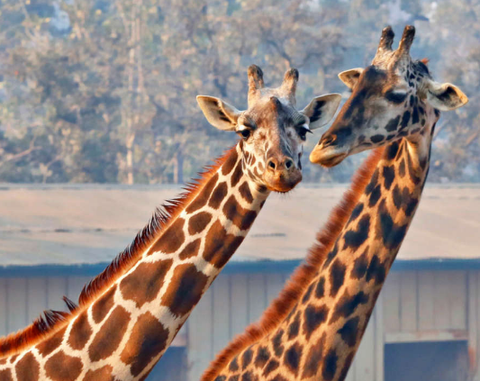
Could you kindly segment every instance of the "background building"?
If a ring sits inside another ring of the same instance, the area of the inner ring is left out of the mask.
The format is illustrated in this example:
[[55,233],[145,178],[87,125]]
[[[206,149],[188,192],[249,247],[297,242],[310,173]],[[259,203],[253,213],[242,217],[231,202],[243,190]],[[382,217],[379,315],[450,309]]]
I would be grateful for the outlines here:
[[[426,187],[419,210],[386,283],[348,377],[348,381],[391,381],[416,380],[457,381],[474,379],[480,357],[477,349],[480,343],[480,187],[471,185],[439,186]],[[44,308],[64,309],[61,298],[64,294],[75,300],[84,284],[103,269],[133,238],[136,232],[148,219],[155,206],[178,193],[179,187],[87,185],[27,186],[3,185],[0,190],[0,336],[27,326]],[[304,185],[285,196],[271,195],[244,243],[201,301],[149,379],[163,381],[196,381],[215,355],[236,334],[242,332],[247,324],[257,320],[272,299],[277,295],[293,270],[300,262],[331,209],[339,199],[345,186],[315,186]]]

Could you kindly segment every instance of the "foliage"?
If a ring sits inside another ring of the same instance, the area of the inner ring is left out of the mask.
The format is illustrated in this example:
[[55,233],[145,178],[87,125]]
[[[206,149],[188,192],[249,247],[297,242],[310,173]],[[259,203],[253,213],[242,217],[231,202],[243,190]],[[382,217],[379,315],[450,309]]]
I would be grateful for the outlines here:
[[[480,1],[445,1],[395,0],[389,4],[375,0],[297,0],[281,2],[272,0],[212,0],[207,3],[190,0],[21,0],[2,0],[0,4],[0,164],[0,182],[91,182],[154,183],[183,182],[236,141],[234,134],[218,131],[207,124],[196,104],[195,95],[202,94],[218,96],[241,108],[245,108],[247,91],[246,68],[254,62],[263,68],[267,84],[277,85],[288,67],[297,67],[301,74],[298,92],[298,106],[303,108],[314,95],[345,90],[335,76],[344,69],[366,65],[373,56],[381,28],[391,22],[399,33],[406,22],[415,22],[419,31],[413,54],[423,53],[430,58],[436,79],[457,83],[470,97],[472,105],[460,111],[444,115],[435,144],[432,178],[437,181],[477,181],[480,177],[479,102],[478,98],[480,45],[476,20],[480,10]],[[353,157],[347,164],[328,172],[307,164],[305,168],[305,181],[347,181],[360,157]],[[321,133],[309,138],[307,152],[313,147]]]

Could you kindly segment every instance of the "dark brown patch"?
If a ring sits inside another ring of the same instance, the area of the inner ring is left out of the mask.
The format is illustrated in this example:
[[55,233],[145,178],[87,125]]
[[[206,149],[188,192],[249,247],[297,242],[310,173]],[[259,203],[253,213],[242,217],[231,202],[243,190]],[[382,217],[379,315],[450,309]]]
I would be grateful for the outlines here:
[[166,274],[173,264],[173,260],[164,260],[154,263],[140,263],[135,270],[121,281],[119,286],[123,299],[135,301],[137,308],[140,308],[146,303],[153,301],[157,296],[164,282]]
[[323,377],[324,380],[329,381],[333,379],[336,373],[337,368],[338,356],[336,353],[335,349],[331,349],[327,354],[325,357],[324,361],[324,365],[322,373]]
[[179,257],[182,260],[192,257],[197,255],[200,247],[201,242],[201,238],[198,238],[190,243],[180,252]]
[[252,361],[253,355],[253,351],[249,348],[243,353],[242,358],[242,369],[246,369],[250,364]]
[[301,359],[302,353],[302,347],[297,343],[295,343],[285,351],[284,359],[284,363],[289,370],[296,376],[298,375],[299,367]]
[[19,381],[38,381],[39,377],[39,368],[40,368],[39,364],[32,353],[28,353],[16,364],[15,368],[17,379]]
[[222,167],[222,173],[225,177],[227,175],[231,172],[235,165],[238,159],[238,155],[236,150],[232,150],[231,154],[229,156],[225,162]]
[[343,284],[345,278],[346,266],[338,259],[333,262],[330,271],[330,296],[334,298]]
[[270,353],[267,347],[260,347],[255,358],[254,363],[256,367],[262,369],[270,358]]
[[356,279],[360,279],[364,277],[367,271],[368,265],[368,260],[367,256],[369,247],[367,247],[363,254],[356,258],[354,262],[354,266],[351,273],[352,278]]
[[48,355],[58,348],[62,342],[66,329],[66,327],[56,333],[51,337],[39,343],[36,347],[40,355],[44,357]]
[[311,347],[307,357],[306,358],[302,375],[302,379],[310,378],[316,375],[317,371],[320,367],[321,361],[323,357],[323,353],[326,337],[326,333],[323,333],[322,337],[318,341],[318,342]]
[[10,370],[9,369],[5,369],[5,370],[0,371],[0,380],[5,381],[13,381],[12,374]]
[[45,367],[46,375],[54,381],[75,381],[80,374],[83,367],[81,359],[76,357],[67,356],[62,350],[54,355],[46,361]]
[[75,320],[70,331],[68,342],[69,346],[76,350],[80,350],[84,348],[90,337],[93,332],[91,327],[88,321],[87,311],[83,311]]
[[114,379],[112,375],[113,368],[109,365],[107,365],[103,367],[94,371],[90,370],[87,372],[83,380],[84,381],[113,381]]
[[[218,181],[219,176],[217,172],[207,183],[195,199],[190,203],[186,209],[186,212],[190,214],[203,207],[206,205],[215,186]],[[232,152],[232,156],[237,154]],[[229,157],[227,161],[231,158]]]
[[241,195],[247,202],[252,203],[253,201],[253,197],[252,195],[247,181],[246,181],[239,187],[239,191]]
[[300,322],[300,312],[298,312],[295,317],[294,321],[288,326],[288,339],[289,341],[297,337],[299,332]]
[[227,233],[220,221],[216,221],[211,227],[206,237],[203,255],[204,259],[218,268],[222,268],[230,258],[244,239],[244,237],[238,236],[238,237]]
[[98,324],[102,321],[114,305],[114,295],[117,289],[117,285],[113,285],[109,290],[96,301],[94,303],[92,307],[92,315],[94,322]]
[[233,358],[229,365],[229,370],[233,372],[235,372],[239,370],[238,362],[238,358],[237,356]]
[[127,328],[130,317],[130,314],[122,306],[117,306],[100,328],[89,348],[88,353],[91,361],[94,362],[104,359],[111,355],[117,348],[124,335]]
[[321,298],[324,296],[325,290],[325,278],[323,277],[321,277],[318,282],[316,288],[315,294],[316,298]]
[[279,357],[283,354],[284,350],[284,348],[282,344],[282,338],[284,331],[282,330],[280,330],[273,338],[272,340],[274,352],[277,357]]
[[138,318],[128,342],[121,354],[121,360],[126,364],[131,366],[131,373],[136,378],[147,366],[152,360],[156,356],[166,347],[169,332],[149,311]]
[[268,376],[268,375],[279,367],[279,362],[273,359],[271,359],[268,363],[263,372],[263,375],[264,377]]
[[200,299],[209,277],[196,269],[195,265],[191,264],[181,264],[175,270],[173,276],[165,294],[162,299],[161,304],[169,307],[172,313],[178,316],[182,316],[190,312]]
[[318,308],[314,306],[308,306],[305,310],[304,315],[304,319],[303,330],[307,340],[309,340],[312,333],[324,322],[325,322],[328,314],[328,309],[325,305]]
[[343,326],[343,327],[338,330],[338,332],[341,336],[343,340],[348,346],[352,347],[356,344],[357,332],[358,334],[359,317],[357,316],[348,320]]
[[239,161],[231,177],[231,184],[232,188],[235,187],[243,176],[243,172],[242,163],[243,162]]
[[228,187],[226,182],[221,182],[215,189],[209,201],[209,206],[213,208],[214,209],[218,209],[221,203],[224,199],[227,194],[228,190]]
[[189,219],[188,231],[190,235],[196,234],[202,232],[206,227],[211,220],[212,219],[212,215],[210,213],[206,212],[200,212]]
[[173,253],[179,249],[183,243],[185,239],[183,228],[185,220],[181,218],[178,218],[161,236],[157,241],[150,249],[147,255],[150,255],[156,252],[161,252],[165,254],[169,254]]
[[239,205],[235,198],[232,194],[227,201],[224,206],[223,211],[226,217],[236,226],[240,229],[243,230],[249,229],[254,221],[257,215],[255,211],[244,209]]
[[357,294],[351,295],[349,293],[346,289],[344,293],[336,305],[334,312],[332,316],[329,321],[329,324],[332,324],[337,321],[340,317],[346,318],[353,314],[358,306],[367,303],[370,297],[362,291],[359,291]]

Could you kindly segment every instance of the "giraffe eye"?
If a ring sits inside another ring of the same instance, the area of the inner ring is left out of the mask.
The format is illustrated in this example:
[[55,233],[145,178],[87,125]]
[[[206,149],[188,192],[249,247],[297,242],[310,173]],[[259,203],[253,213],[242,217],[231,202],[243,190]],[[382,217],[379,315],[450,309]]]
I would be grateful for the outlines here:
[[306,134],[308,133],[312,133],[312,131],[308,128],[304,126],[306,125],[302,125],[297,127],[297,132],[301,140],[304,141],[306,140]]
[[243,139],[246,140],[250,137],[251,133],[251,130],[249,129],[242,129],[244,130],[239,130],[237,133],[242,136]]
[[404,102],[407,96],[407,93],[403,91],[399,91],[391,90],[385,93],[385,97],[387,101],[397,104]]

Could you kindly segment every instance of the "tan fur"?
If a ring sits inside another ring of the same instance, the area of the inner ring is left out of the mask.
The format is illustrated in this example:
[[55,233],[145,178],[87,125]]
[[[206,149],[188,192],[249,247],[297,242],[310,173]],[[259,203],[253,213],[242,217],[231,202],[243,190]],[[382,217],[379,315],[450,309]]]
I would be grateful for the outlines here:
[[332,211],[326,224],[318,233],[316,238],[317,242],[310,248],[304,263],[297,268],[280,294],[265,311],[259,321],[248,326],[245,332],[235,337],[226,348],[219,353],[202,376],[201,381],[213,380],[217,375],[231,360],[237,354],[250,345],[260,340],[274,330],[287,316],[307,287],[312,281],[343,228],[367,185],[383,154],[384,146],[373,151],[356,172],[352,180],[350,188],[345,192],[341,201]]
[[161,207],[156,210],[150,221],[137,235],[131,244],[108,265],[105,270],[85,285],[79,297],[79,306],[66,298],[63,298],[70,312],[47,310],[28,327],[0,339],[0,358],[15,354],[26,348],[34,345],[41,340],[60,330],[73,318],[86,308],[96,298],[103,293],[106,289],[139,260],[143,252],[159,238],[162,231],[166,230],[188,203],[194,199],[202,188],[218,170],[222,166],[226,159],[237,146],[228,150],[211,165],[206,167],[204,171],[200,173],[197,179],[186,185],[184,192],[176,198],[165,202]]

